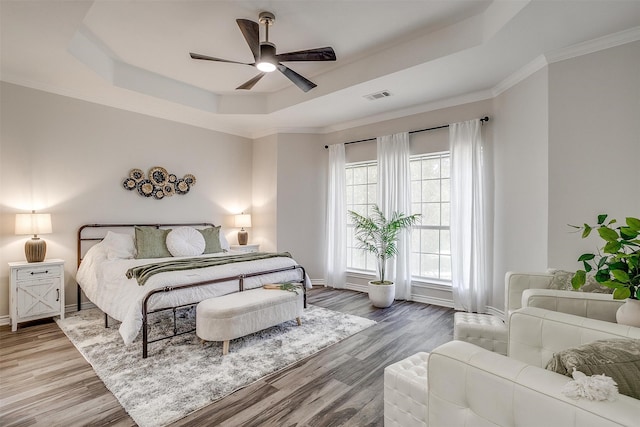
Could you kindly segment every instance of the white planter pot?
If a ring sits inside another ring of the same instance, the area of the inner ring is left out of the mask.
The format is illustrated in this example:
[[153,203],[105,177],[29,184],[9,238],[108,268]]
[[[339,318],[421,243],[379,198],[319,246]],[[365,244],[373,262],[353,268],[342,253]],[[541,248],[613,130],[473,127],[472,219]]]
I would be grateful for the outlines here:
[[394,300],[395,294],[395,283],[385,284],[372,284],[370,281],[368,285],[368,290],[369,298],[372,303],[375,307],[381,308],[385,308],[391,306]]
[[616,313],[616,317],[617,323],[629,326],[640,327],[640,300],[632,299],[628,298],[625,303],[620,306]]

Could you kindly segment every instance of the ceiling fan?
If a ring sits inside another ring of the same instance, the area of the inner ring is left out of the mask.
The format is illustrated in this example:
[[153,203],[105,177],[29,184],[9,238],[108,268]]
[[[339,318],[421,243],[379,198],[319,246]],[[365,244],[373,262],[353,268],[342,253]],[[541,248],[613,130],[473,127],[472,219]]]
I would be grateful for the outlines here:
[[196,59],[247,65],[256,67],[261,73],[236,88],[250,90],[264,75],[277,69],[303,91],[307,92],[317,86],[312,82],[281,63],[292,61],[336,61],[336,56],[333,48],[327,47],[277,54],[275,44],[269,42],[269,27],[275,22],[275,15],[269,12],[260,12],[258,21],[265,26],[265,41],[259,42],[259,24],[253,21],[245,19],[237,19],[236,21],[254,57],[255,63],[246,63],[222,59],[194,53],[190,53],[191,58]]

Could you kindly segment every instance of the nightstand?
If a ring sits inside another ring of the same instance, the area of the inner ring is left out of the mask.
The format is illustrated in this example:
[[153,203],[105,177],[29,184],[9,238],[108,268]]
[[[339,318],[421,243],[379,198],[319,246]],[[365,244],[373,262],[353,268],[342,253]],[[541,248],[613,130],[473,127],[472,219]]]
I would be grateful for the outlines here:
[[25,261],[8,263],[10,270],[10,313],[12,332],[16,332],[18,323],[21,322],[60,315],[63,320],[65,307],[64,300],[64,260],[56,259],[50,259],[43,262],[29,263]]
[[247,253],[256,252],[260,251],[259,250],[259,244],[249,244],[245,245],[230,245],[230,249],[234,251],[239,251]]

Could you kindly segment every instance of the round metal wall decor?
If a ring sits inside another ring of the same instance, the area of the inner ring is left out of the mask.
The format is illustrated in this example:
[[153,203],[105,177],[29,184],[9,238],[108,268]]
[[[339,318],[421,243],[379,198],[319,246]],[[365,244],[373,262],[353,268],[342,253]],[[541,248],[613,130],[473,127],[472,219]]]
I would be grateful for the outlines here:
[[178,194],[182,195],[187,194],[196,182],[196,177],[192,174],[187,174],[182,178],[178,178],[177,174],[168,173],[166,169],[161,167],[156,166],[149,169],[147,178],[141,169],[133,169],[129,172],[129,176],[123,180],[122,185],[126,190],[136,190],[140,196],[158,200]]

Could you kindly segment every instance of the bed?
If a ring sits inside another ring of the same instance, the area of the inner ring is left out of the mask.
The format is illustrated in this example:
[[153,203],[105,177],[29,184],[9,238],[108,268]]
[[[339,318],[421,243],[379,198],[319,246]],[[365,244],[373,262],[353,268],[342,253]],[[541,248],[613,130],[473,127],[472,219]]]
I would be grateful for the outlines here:
[[[88,224],[80,227],[77,240],[78,270],[76,277],[78,285],[78,310],[81,310],[82,292],[97,307],[105,313],[105,327],[109,317],[121,322],[119,330],[125,344],[130,346],[142,330],[142,357],[146,358],[148,354],[148,344],[194,330],[178,332],[175,326],[176,309],[192,306],[205,299],[256,288],[273,283],[301,283],[306,307],[306,291],[312,285],[303,268],[287,253],[264,253],[250,254],[231,251],[220,228],[210,223],[181,224]],[[149,340],[149,314],[173,309],[174,323],[173,335]],[[195,246],[201,245],[201,238],[194,234],[201,233],[205,241],[204,253],[197,255],[190,253],[184,256],[183,249],[173,251],[178,243],[186,247],[185,252],[198,251],[201,247],[192,248],[189,238],[197,238]],[[189,236],[181,240],[171,239],[178,234]],[[171,248],[173,253],[167,253],[167,247]],[[164,241],[166,247],[160,248]]]

